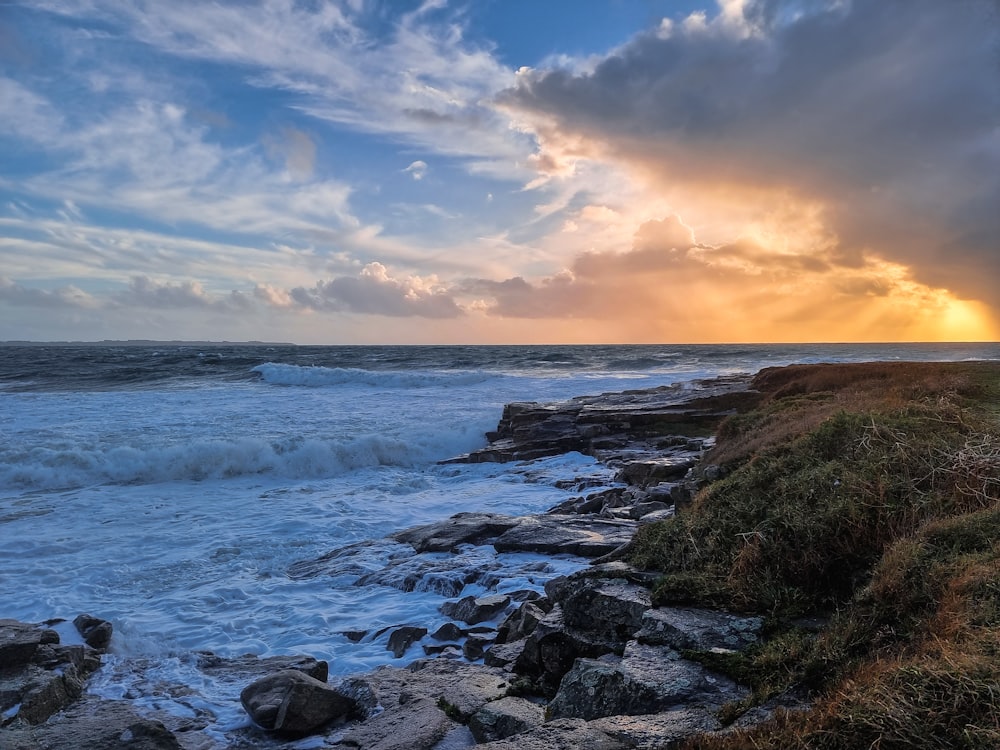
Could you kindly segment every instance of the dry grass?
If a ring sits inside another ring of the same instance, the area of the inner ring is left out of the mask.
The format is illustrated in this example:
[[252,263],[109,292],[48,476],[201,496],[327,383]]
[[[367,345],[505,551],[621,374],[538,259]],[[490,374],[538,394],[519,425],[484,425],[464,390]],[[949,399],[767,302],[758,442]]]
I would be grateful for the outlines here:
[[[734,417],[721,431],[713,459],[728,464],[729,475],[702,492],[688,511],[670,521],[645,527],[637,537],[635,562],[664,572],[655,594],[657,602],[692,602],[769,614],[771,638],[755,650],[712,664],[753,687],[756,703],[792,687],[813,692],[812,710],[779,716],[755,729],[692,739],[686,747],[704,750],[747,748],[1000,748],[1000,364],[890,364],[793,367],[762,371],[754,383],[764,395],[757,410]],[[831,624],[815,637],[782,624],[801,614],[829,614]],[[746,706],[732,706],[730,717]]]

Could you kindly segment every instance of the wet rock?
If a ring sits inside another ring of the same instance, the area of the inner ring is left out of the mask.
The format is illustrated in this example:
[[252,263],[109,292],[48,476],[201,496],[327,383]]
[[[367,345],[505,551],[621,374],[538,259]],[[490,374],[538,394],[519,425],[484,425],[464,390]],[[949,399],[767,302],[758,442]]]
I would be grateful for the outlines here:
[[476,750],[622,750],[628,746],[597,728],[579,719],[556,719],[529,730],[507,738],[478,745]]
[[58,633],[53,630],[11,620],[0,620],[0,698],[0,724],[34,725],[43,723],[53,715],[65,709],[81,697],[85,678],[100,666],[100,657],[97,651],[86,645],[60,645]]
[[284,670],[259,679],[247,686],[240,694],[241,702],[255,724],[267,730],[291,736],[306,735],[339,718],[359,713],[359,707],[353,698],[297,670]]
[[407,529],[391,536],[394,540],[411,545],[418,552],[439,552],[454,551],[461,544],[481,544],[498,536],[519,523],[519,518],[498,514],[484,513],[459,513],[443,521]]
[[463,644],[462,651],[464,657],[472,662],[484,657],[485,650],[495,641],[495,637],[491,637],[484,635],[470,635]]
[[558,691],[549,706],[550,716],[592,719],[617,715],[640,715],[660,712],[682,704],[713,705],[744,698],[749,692],[722,676],[711,673],[696,663],[683,659],[671,649],[632,642],[627,646],[623,658],[579,659],[561,681]]
[[498,552],[530,552],[542,554],[570,554],[592,558],[607,554],[632,539],[635,528],[634,522],[601,518],[594,516],[572,516],[546,515],[522,518],[520,523],[500,535],[493,543]]
[[175,735],[161,723],[141,716],[125,702],[88,699],[65,711],[55,715],[42,725],[3,731],[2,744],[5,750],[58,750],[76,748],[99,748],[103,750],[182,750],[182,746]]
[[519,674],[540,679],[542,690],[553,691],[578,658],[597,657],[612,652],[615,645],[589,633],[568,628],[565,624],[561,607],[557,605],[536,626],[532,633],[524,640],[521,652],[514,664],[514,670]]
[[386,649],[392,652],[395,658],[401,658],[412,644],[418,641],[425,636],[428,632],[426,628],[410,626],[404,626],[396,629],[390,634]]
[[11,669],[25,666],[30,663],[39,645],[43,643],[58,643],[60,639],[57,633],[53,630],[30,624],[8,619],[0,619],[0,669]]
[[196,666],[204,672],[218,676],[224,674],[233,681],[250,679],[285,670],[297,670],[321,682],[327,682],[329,672],[328,663],[310,656],[281,656],[261,657],[251,654],[234,657],[222,657],[210,652],[200,652],[197,656]]
[[437,593],[442,596],[450,597],[459,595],[467,585],[484,580],[498,565],[494,562],[486,562],[461,556],[442,559],[435,559],[427,556],[410,554],[405,557],[390,560],[380,569],[366,573],[357,579],[356,585],[383,585],[406,592],[416,591]]
[[454,623],[449,622],[442,625],[430,636],[439,641],[456,641],[465,635],[467,632]]
[[640,641],[649,644],[666,645],[678,649],[707,650],[720,649],[740,650],[758,641],[764,618],[739,616],[723,612],[697,608],[655,608],[643,613],[642,627],[635,637]]
[[113,631],[112,623],[88,614],[80,614],[72,622],[87,644],[98,651],[106,651],[110,643]]
[[546,599],[544,604],[537,600],[524,602],[505,619],[499,627],[497,641],[503,643],[523,639],[532,633],[537,625],[553,607]]
[[446,602],[440,606],[440,611],[446,616],[472,625],[490,620],[502,613],[511,602],[510,596],[496,594],[482,597],[469,596],[453,602]]
[[471,717],[468,725],[476,742],[483,743],[503,739],[529,730],[541,725],[544,721],[544,706],[518,697],[505,697],[485,705]]

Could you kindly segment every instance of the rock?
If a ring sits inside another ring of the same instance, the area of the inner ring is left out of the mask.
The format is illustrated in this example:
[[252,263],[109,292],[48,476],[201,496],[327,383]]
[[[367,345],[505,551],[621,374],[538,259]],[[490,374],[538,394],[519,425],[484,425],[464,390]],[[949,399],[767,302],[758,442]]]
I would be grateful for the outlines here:
[[113,631],[112,623],[88,614],[80,614],[72,621],[75,627],[89,646],[101,652],[106,651],[110,643]]
[[567,627],[593,635],[608,644],[610,649],[620,651],[642,625],[644,613],[652,607],[649,589],[620,579],[605,579],[588,575],[590,571],[582,571],[580,575],[552,579],[546,585],[546,592],[550,599],[560,604],[563,614],[563,621]]
[[571,668],[576,660],[582,657],[597,657],[612,651],[614,645],[584,632],[574,630],[565,626],[561,607],[557,605],[537,625],[531,635],[524,639],[521,652],[514,664],[515,673],[540,678],[544,690],[553,691],[562,678]]
[[55,714],[65,709],[81,697],[85,678],[100,666],[100,657],[93,648],[83,645],[61,645],[56,631],[12,620],[0,620],[0,724],[41,724]]
[[644,748],[673,748],[678,741],[699,733],[716,731],[722,727],[712,711],[701,708],[681,708],[660,713],[636,716],[619,715],[602,718],[589,722],[589,726],[600,730],[629,747]]
[[677,649],[707,650],[718,649],[740,650],[758,641],[763,622],[762,617],[745,617],[718,611],[695,608],[657,608],[649,610],[642,615],[642,627],[635,637],[646,644],[667,645]]
[[520,523],[501,534],[493,543],[498,552],[530,552],[542,554],[571,554],[592,558],[607,554],[630,540],[635,530],[635,522],[578,515],[547,515],[523,518]]
[[749,692],[723,676],[710,673],[698,664],[683,659],[672,649],[631,642],[622,658],[579,659],[561,681],[558,692],[549,705],[549,714],[554,717],[573,717],[591,719],[617,715],[635,715],[657,713],[682,704],[715,705],[744,698]]
[[267,730],[293,736],[306,735],[338,718],[358,713],[358,706],[354,699],[297,670],[284,670],[259,679],[248,686],[239,694],[241,702],[255,724]]
[[463,646],[462,652],[465,658],[471,661],[475,661],[483,657],[486,650],[495,640],[495,637],[491,637],[484,635],[470,635],[466,640]]
[[488,666],[499,667],[505,669],[512,669],[514,665],[522,656],[526,642],[525,638],[507,643],[495,643],[488,648],[484,655],[484,663]]
[[386,707],[383,712],[344,733],[338,747],[366,750],[429,750],[457,726],[438,705],[436,701],[429,698],[417,698],[401,704]]
[[415,662],[405,669],[408,674],[400,695],[401,702],[425,698],[433,699],[448,712],[450,717],[464,722],[485,704],[503,697],[509,686],[506,675],[493,668],[448,660],[432,659]]
[[490,620],[494,618],[505,610],[511,601],[510,596],[496,594],[483,597],[468,596],[455,602],[446,602],[440,606],[440,611],[446,616],[464,622],[471,625]]
[[498,536],[519,522],[517,518],[498,514],[482,513],[459,513],[444,521],[411,528],[391,535],[394,540],[411,545],[418,552],[440,552],[453,551],[461,544],[481,544]]
[[687,473],[697,462],[697,455],[689,452],[632,462],[622,468],[616,477],[617,481],[641,487],[649,487],[667,481],[675,481],[683,478]]
[[426,628],[410,626],[404,626],[394,630],[390,635],[387,643],[386,650],[392,651],[395,658],[401,658],[405,653],[410,645],[424,637],[428,632]]
[[52,630],[10,619],[0,619],[0,669],[12,669],[25,666],[30,663],[39,645],[43,643],[59,643],[59,634]]
[[439,641],[456,641],[464,636],[466,632],[454,623],[450,622],[442,625],[430,636]]
[[520,697],[506,697],[486,704],[470,718],[468,726],[477,742],[482,743],[506,738],[529,730],[544,723],[544,707]]
[[543,724],[533,729],[512,736],[508,738],[490,742],[477,746],[477,750],[623,750],[627,746],[599,729],[591,726],[579,719],[557,719]]
[[369,572],[359,577],[355,584],[360,586],[373,585],[387,586],[406,592],[414,591],[435,593],[447,597],[458,596],[468,584],[485,582],[490,574],[497,566],[496,562],[486,563],[480,559],[471,559],[457,554],[444,559],[436,559],[423,555],[411,555],[390,560],[380,569]]
[[525,638],[532,633],[537,625],[551,609],[551,603],[546,600],[548,609],[547,610],[536,600],[524,602],[505,619],[498,629],[497,642],[504,643]]
[[42,725],[14,730],[3,730],[2,743],[5,750],[57,750],[81,748],[99,748],[103,750],[182,750],[182,746],[175,735],[160,722],[141,717],[125,702],[88,699],[65,711],[55,715]]
[[251,654],[235,657],[222,657],[210,652],[200,652],[197,656],[197,665],[200,670],[215,675],[224,673],[234,680],[239,679],[244,680],[291,669],[299,671],[321,682],[327,682],[329,672],[328,663],[310,656],[274,656],[262,658]]

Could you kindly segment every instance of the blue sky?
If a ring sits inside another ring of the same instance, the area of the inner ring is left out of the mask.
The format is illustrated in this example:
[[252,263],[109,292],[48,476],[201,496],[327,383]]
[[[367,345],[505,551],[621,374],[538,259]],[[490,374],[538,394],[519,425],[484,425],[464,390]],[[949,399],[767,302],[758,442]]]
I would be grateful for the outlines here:
[[169,2],[122,0],[40,0],[0,4],[0,340],[209,339],[334,343],[916,340],[996,339],[1000,300],[1000,86],[1000,23],[993,0],[546,0]]

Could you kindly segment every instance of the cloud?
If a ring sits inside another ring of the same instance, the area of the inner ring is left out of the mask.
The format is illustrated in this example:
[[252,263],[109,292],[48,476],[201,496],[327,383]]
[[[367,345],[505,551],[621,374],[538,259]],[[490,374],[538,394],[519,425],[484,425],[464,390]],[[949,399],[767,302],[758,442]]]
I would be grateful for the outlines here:
[[[294,288],[288,296],[303,308],[324,311],[346,312],[396,317],[451,318],[462,316],[464,312],[451,294],[436,279],[413,276],[398,278],[391,276],[388,269],[380,263],[374,262],[365,266],[357,276],[343,276],[319,282],[312,288]],[[273,293],[263,293],[273,299]],[[285,305],[281,298],[279,304]]]
[[943,3],[932,0],[829,0],[808,4],[779,0],[725,1],[715,16],[698,16],[639,35],[583,72],[566,69],[525,70],[497,100],[536,131],[540,147],[533,164],[541,171],[562,174],[573,158],[607,160],[625,165],[698,225],[715,224],[723,241],[731,241],[782,205],[810,206],[811,230],[788,224],[797,251],[845,268],[862,265],[873,255],[904,266],[922,283],[1000,306],[1000,210],[1000,85],[1000,16],[991,0]]
[[98,304],[95,299],[80,289],[71,285],[49,290],[27,287],[6,277],[0,276],[0,302],[14,306],[53,309],[88,309],[95,308]]
[[422,180],[427,173],[428,167],[427,163],[421,160],[415,160],[402,171],[408,173],[416,181]]

